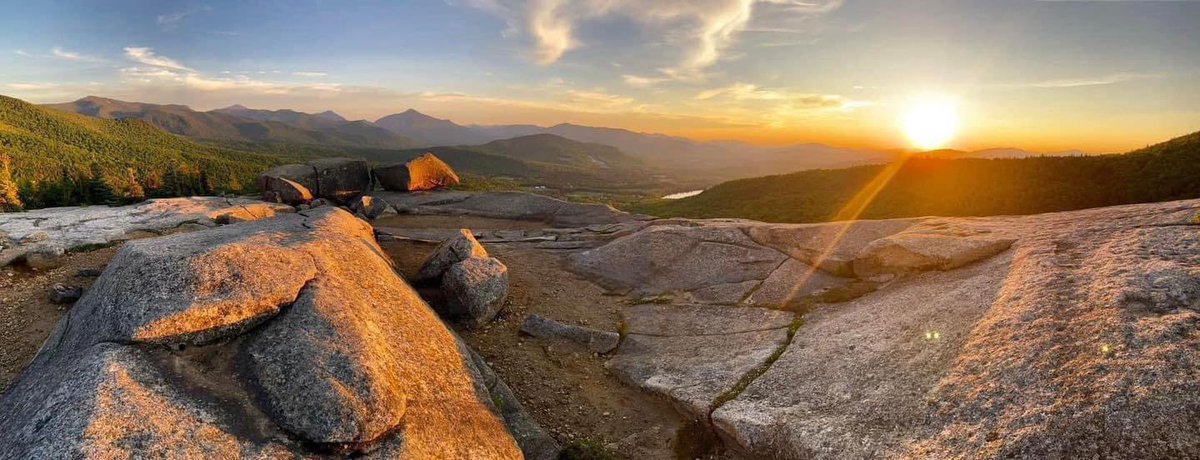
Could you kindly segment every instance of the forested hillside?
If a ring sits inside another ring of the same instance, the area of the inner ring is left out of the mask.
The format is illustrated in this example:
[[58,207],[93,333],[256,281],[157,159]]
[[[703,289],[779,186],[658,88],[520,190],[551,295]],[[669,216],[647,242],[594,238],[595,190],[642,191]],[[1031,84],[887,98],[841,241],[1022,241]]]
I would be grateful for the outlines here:
[[[1193,134],[1121,155],[1005,159],[935,159],[911,157],[895,170],[895,174],[859,216],[868,219],[920,216],[977,216],[1036,213],[1200,197],[1200,133]],[[887,166],[863,166],[836,170],[811,170],[791,174],[732,181],[718,185],[696,196],[678,200],[658,200],[633,206],[634,210],[658,216],[717,217],[736,217],[775,222],[814,222],[830,220],[875,178],[886,170]]]
[[12,98],[0,96],[0,154],[11,158],[11,174],[25,207],[42,207],[84,203],[96,204],[135,201],[148,196],[168,196],[251,191],[259,172],[282,161],[275,156],[251,153],[212,145],[201,145],[167,133],[139,120],[105,120],[40,107]]

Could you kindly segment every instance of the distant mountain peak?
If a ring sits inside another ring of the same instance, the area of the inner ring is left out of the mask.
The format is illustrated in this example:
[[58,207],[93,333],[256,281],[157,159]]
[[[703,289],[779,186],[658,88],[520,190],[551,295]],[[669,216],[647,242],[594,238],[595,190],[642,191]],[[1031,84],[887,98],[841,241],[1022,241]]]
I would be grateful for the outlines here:
[[323,119],[340,122],[344,122],[349,121],[339,114],[331,110],[327,110],[316,114],[315,115]]

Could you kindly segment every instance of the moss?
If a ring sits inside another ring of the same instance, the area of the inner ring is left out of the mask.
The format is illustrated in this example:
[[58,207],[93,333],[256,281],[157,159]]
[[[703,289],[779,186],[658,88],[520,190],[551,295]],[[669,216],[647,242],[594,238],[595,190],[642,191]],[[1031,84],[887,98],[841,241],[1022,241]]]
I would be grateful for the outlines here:
[[85,253],[108,248],[121,244],[119,241],[111,241],[113,242],[102,243],[88,244],[74,247],[68,250],[67,253]]
[[734,386],[717,397],[714,401],[710,408],[710,413],[723,405],[739,396],[750,384],[766,372],[781,356],[787,349],[799,328],[803,325],[803,321],[798,313],[796,318],[792,321],[788,328],[786,340],[763,363],[744,375]]
[[558,460],[615,460],[619,458],[617,453],[603,443],[592,439],[582,439],[565,446],[558,456]]

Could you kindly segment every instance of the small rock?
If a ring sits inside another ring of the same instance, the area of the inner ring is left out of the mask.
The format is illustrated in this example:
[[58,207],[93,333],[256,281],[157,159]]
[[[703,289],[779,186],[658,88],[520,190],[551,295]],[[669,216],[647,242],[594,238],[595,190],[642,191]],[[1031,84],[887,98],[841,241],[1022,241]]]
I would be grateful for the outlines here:
[[521,326],[520,331],[528,335],[545,339],[566,340],[586,346],[588,350],[597,353],[608,353],[617,347],[620,337],[617,333],[564,324],[552,320],[538,315],[534,314],[528,316]]
[[324,206],[330,205],[329,200],[322,198],[316,198],[309,203],[310,208],[313,209]]
[[102,271],[98,269],[86,268],[78,271],[75,276],[82,278],[95,278],[101,275]]
[[446,304],[442,313],[446,316],[457,319],[467,326],[474,327],[482,326],[492,320],[501,309],[508,295],[508,268],[496,258],[476,258],[472,257],[453,265],[443,276],[442,291],[446,299]]
[[50,235],[44,231],[39,231],[30,234],[21,239],[21,243],[26,245],[38,243],[46,241],[50,239]]
[[50,299],[53,303],[60,304],[68,304],[76,302],[82,296],[83,290],[82,288],[75,286],[69,286],[59,283],[52,286],[50,290]]
[[469,229],[461,229],[457,235],[443,241],[424,262],[417,276],[417,283],[435,284],[451,266],[469,258],[487,258],[488,254],[485,248],[479,244]]
[[352,201],[349,205],[349,209],[353,212],[357,214],[361,213],[362,216],[368,219],[375,219],[388,213],[393,208],[386,201],[380,198],[367,195],[363,195]]

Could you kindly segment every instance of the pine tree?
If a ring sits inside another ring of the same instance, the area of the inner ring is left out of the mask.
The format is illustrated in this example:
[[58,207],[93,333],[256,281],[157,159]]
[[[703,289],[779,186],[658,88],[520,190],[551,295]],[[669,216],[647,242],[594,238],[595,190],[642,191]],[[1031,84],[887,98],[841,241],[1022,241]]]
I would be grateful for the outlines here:
[[11,168],[11,159],[6,153],[0,153],[0,212],[9,212],[20,211],[24,208],[18,192],[18,188],[16,184],[13,180]]
[[211,183],[207,174],[204,170],[201,170],[199,174],[199,189],[200,195],[206,196],[210,196],[214,194],[214,189]]
[[103,172],[101,168],[98,164],[94,163],[91,166],[91,177],[87,184],[88,204],[115,204],[116,198],[111,187],[106,180]]

